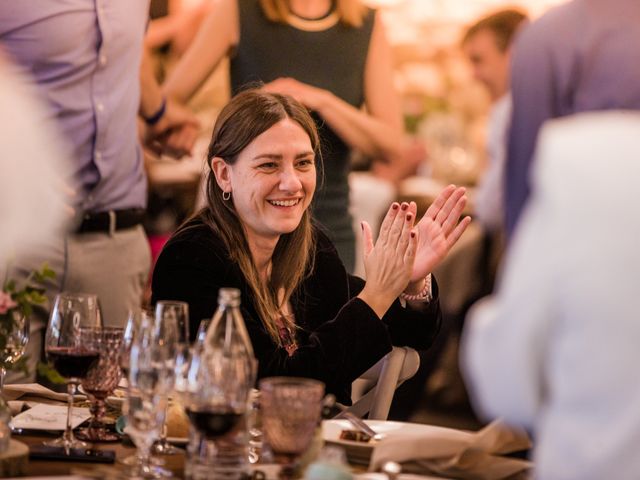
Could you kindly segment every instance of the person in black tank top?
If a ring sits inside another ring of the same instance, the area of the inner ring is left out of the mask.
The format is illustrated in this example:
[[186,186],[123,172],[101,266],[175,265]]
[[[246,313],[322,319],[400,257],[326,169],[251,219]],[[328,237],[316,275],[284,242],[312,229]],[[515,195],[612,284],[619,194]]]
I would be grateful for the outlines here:
[[375,13],[354,0],[221,0],[219,8],[214,9],[205,21],[190,48],[169,77],[164,87],[167,94],[180,101],[187,101],[225,54],[230,56],[231,91],[235,94],[250,85],[263,82],[265,90],[291,95],[311,110],[320,133],[324,171],[319,173],[319,187],[313,206],[314,216],[335,244],[342,260],[350,272],[355,264],[355,239],[349,207],[349,188],[348,181],[350,152],[355,149],[374,159],[390,162],[401,161],[403,133],[399,101],[393,87],[391,54],[380,19]]

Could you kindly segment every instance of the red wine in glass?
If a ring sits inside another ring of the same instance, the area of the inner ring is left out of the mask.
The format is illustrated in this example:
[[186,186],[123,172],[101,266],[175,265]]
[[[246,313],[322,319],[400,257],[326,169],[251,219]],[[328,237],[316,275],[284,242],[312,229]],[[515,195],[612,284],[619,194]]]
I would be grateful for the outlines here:
[[45,351],[49,361],[67,381],[67,423],[65,431],[62,437],[44,443],[49,446],[63,447],[68,455],[71,448],[86,448],[87,444],[76,439],[71,428],[72,422],[73,396],[79,382],[86,377],[91,366],[99,360],[99,352],[93,341],[97,331],[102,327],[102,321],[99,309],[97,296],[93,294],[63,292],[56,296],[45,335]]
[[72,347],[49,347],[47,350],[47,355],[54,368],[65,378],[74,378],[81,379],[85,377],[92,366],[99,358],[99,352],[95,350],[91,350],[83,347],[76,348]]
[[241,424],[244,414],[228,409],[209,409],[205,408],[201,409],[187,408],[186,412],[196,430],[197,430],[208,439],[214,439],[225,435],[235,430],[237,426]]

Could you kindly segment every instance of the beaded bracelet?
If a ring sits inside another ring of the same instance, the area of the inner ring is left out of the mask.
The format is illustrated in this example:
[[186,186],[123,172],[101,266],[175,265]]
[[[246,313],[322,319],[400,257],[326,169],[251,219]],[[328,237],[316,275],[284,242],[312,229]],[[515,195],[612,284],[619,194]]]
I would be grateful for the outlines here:
[[152,126],[158,123],[160,119],[164,116],[166,109],[166,99],[167,98],[163,97],[162,102],[158,110],[154,114],[149,117],[142,117],[147,125]]
[[407,301],[420,301],[427,302],[432,299],[431,280],[431,274],[428,274],[424,280],[424,287],[419,293],[415,294],[407,294],[403,291],[400,295],[400,299]]

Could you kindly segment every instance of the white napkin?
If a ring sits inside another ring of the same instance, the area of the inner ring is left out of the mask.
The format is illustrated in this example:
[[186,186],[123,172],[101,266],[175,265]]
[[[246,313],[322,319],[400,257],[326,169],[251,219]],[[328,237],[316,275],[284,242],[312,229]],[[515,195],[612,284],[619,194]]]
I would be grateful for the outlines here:
[[[11,421],[13,428],[36,430],[63,430],[66,428],[67,410],[67,406],[39,404],[32,408],[15,416]],[[73,408],[71,418],[71,427],[75,428],[92,416],[88,408]]]
[[386,461],[394,461],[403,465],[403,471],[414,473],[430,473],[462,479],[468,478],[478,480],[488,479],[495,480],[511,477],[532,467],[531,461],[502,457],[498,455],[530,448],[530,441],[524,432],[509,428],[498,420],[478,432],[464,435],[449,435],[444,438],[440,435],[422,436],[396,436],[383,439],[374,449],[370,464],[370,471],[377,471]]
[[[7,400],[15,400],[24,396],[45,398],[47,399],[66,402],[67,400],[67,394],[55,392],[52,390],[37,383],[26,383],[24,384],[8,384],[3,387],[3,394]],[[75,395],[73,399],[78,400],[84,399],[87,397],[83,395]]]

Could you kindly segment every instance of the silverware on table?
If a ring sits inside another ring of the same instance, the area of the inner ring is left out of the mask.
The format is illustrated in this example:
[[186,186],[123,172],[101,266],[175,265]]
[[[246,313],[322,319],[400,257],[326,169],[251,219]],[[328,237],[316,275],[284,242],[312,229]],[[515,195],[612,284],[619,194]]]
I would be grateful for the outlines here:
[[343,410],[336,418],[342,418],[348,421],[358,430],[372,438],[374,440],[378,441],[384,438],[383,434],[378,433],[365,423],[365,421],[355,415],[347,410]]

